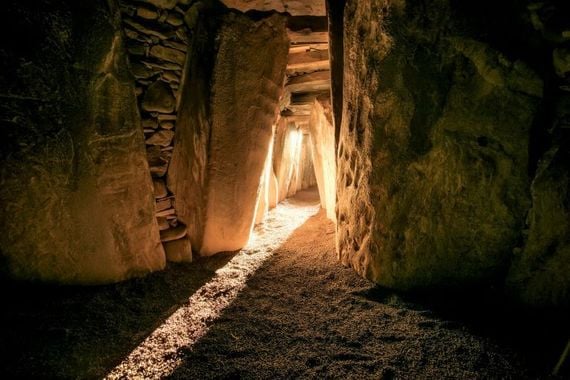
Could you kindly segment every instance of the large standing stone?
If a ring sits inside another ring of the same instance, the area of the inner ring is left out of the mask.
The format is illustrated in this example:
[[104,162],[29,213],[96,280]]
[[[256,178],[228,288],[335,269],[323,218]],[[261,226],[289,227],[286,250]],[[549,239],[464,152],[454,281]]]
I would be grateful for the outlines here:
[[293,186],[296,190],[296,185],[290,185],[295,180],[301,143],[302,135],[297,129],[294,124],[287,123],[283,118],[277,125],[274,148],[274,167],[277,183],[277,190],[278,202],[284,201],[289,194],[289,189]]
[[[242,15],[227,14],[220,17],[221,26],[217,32],[207,31],[203,23],[199,23],[194,30],[193,59],[187,67],[186,82],[182,84],[181,110],[177,124],[176,145],[168,176],[169,187],[176,196],[178,217],[188,226],[193,248],[204,255],[240,249],[247,243],[252,228],[260,180],[272,133],[272,125],[276,118],[277,106],[284,78],[288,47],[284,16],[274,15],[256,22]],[[217,45],[210,43],[217,39]]]
[[324,108],[319,101],[315,100],[313,106],[310,118],[309,127],[311,134],[313,159],[321,204],[321,207],[326,210],[327,217],[335,222],[336,218],[336,165],[335,142],[335,132],[331,120],[327,119]]
[[499,277],[506,270],[513,248],[521,238],[521,230],[529,203],[527,165],[530,128],[540,101],[542,82],[524,63],[510,61],[486,44],[455,33],[449,21],[449,4],[444,0],[422,8],[419,3],[373,0],[364,2],[347,2],[345,14],[345,41],[344,102],[338,154],[338,187],[337,242],[341,261],[379,284],[402,289],[435,286],[450,286]]
[[299,169],[299,179],[297,187],[297,191],[304,190],[317,185],[313,160],[312,147],[311,137],[309,133],[304,133],[303,138],[299,160],[300,160]]
[[77,6],[75,1],[70,1],[9,2],[5,10],[9,13],[16,5],[19,17],[10,18],[16,30],[26,30],[29,44],[23,45],[15,40],[6,44],[1,53],[1,87],[15,97],[3,99],[0,159],[0,197],[3,211],[0,215],[2,265],[13,277],[66,283],[91,284],[114,282],[164,268],[165,258],[154,213],[154,201],[132,77],[129,72],[115,2],[96,0]]
[[[247,243],[254,220],[255,207],[257,200],[256,195],[272,135],[272,126],[278,111],[277,106],[283,81],[288,51],[288,41],[284,25],[284,17],[274,16],[255,23],[248,18],[229,15],[220,32],[220,45],[213,80],[212,118],[213,122],[211,146],[212,150],[209,163],[210,173],[208,204],[203,242],[200,252],[206,254],[239,249]],[[247,61],[241,64],[234,57],[248,57]],[[232,104],[233,112],[228,112],[228,104]]]

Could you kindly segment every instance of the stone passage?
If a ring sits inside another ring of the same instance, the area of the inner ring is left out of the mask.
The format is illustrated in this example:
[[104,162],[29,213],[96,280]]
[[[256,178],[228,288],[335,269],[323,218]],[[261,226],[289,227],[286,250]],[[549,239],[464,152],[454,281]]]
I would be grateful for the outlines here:
[[174,147],[174,139],[179,97],[179,90],[188,47],[189,31],[184,22],[184,16],[187,8],[180,2],[151,0],[143,3],[131,0],[121,0],[122,19],[131,63],[131,70],[136,82],[136,91],[145,139],[148,163],[153,180],[156,216],[160,231],[161,240],[164,246],[167,260],[175,262],[188,262],[192,260],[192,252],[190,240],[187,236],[186,226],[178,220],[174,197],[168,188],[165,180]]
[[[331,220],[335,221],[336,187],[335,139],[330,100],[331,96],[331,85],[328,32],[316,25],[288,31],[290,45],[287,65],[285,90],[280,102],[280,118],[277,124],[275,133],[274,172],[278,188],[278,199],[282,200],[298,191],[314,184],[318,184],[320,198],[322,208],[327,210],[327,215]],[[295,160],[298,160],[296,149],[301,149],[301,166],[298,170]]]

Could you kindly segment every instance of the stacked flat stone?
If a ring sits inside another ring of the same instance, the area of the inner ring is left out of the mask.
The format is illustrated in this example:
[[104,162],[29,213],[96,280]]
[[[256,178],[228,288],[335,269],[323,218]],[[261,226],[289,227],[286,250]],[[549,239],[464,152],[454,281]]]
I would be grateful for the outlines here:
[[148,162],[153,182],[156,201],[156,215],[161,233],[161,238],[168,260],[176,262],[192,260],[191,245],[184,226],[178,221],[174,197],[167,187],[165,181],[173,149],[180,83],[187,52],[189,31],[184,22],[185,7],[184,1],[170,0],[148,0],[142,1],[120,0],[124,33],[126,38],[132,73],[136,81],[137,98],[145,137]]

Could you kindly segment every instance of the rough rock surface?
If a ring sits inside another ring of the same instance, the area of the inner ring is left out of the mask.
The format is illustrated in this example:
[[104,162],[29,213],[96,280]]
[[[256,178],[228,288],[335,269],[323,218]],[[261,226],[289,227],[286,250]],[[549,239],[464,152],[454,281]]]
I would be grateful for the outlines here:
[[[192,51],[194,60],[187,67],[187,82],[182,84],[181,113],[177,127],[176,142],[167,184],[176,196],[178,216],[189,228],[189,233],[194,249],[205,255],[240,249],[247,242],[255,217],[258,190],[270,142],[287,61],[288,41],[283,17],[275,15],[256,22],[244,16],[230,13],[218,17],[219,27],[208,27],[203,19],[196,27]],[[181,124],[183,112],[188,112],[188,120]],[[216,39],[214,48],[207,42]]]
[[158,80],[148,88],[142,103],[142,109],[149,112],[156,112],[169,113],[175,110],[175,99],[170,86],[161,80]]
[[154,214],[153,188],[146,161],[141,123],[137,109],[133,81],[128,69],[118,10],[114,2],[95,1],[79,6],[74,1],[52,2],[14,2],[7,4],[8,30],[26,30],[26,45],[14,39],[7,42],[2,51],[0,83],[6,96],[2,106],[0,196],[3,210],[0,217],[3,269],[18,278],[85,284],[114,282],[163,268],[165,259]]
[[[205,255],[223,251],[231,251],[242,248],[247,242],[253,223],[256,201],[256,191],[259,186],[272,135],[272,126],[276,116],[277,108],[286,62],[288,44],[283,19],[275,16],[255,24],[250,20],[228,15],[229,19],[220,31],[220,42],[213,82],[211,151],[209,157],[209,191],[207,199],[206,223],[200,252]],[[241,66],[234,57],[252,57]],[[233,112],[228,112],[228,105],[232,106]]]
[[345,51],[344,102],[338,154],[338,249],[341,261],[353,267],[361,274],[383,285],[403,289],[457,284],[496,278],[506,271],[514,248],[520,239],[526,211],[530,205],[527,168],[530,129],[542,96],[542,80],[520,60],[508,58],[487,44],[454,29],[452,10],[447,1],[439,1],[425,8],[416,2],[374,0],[367,2],[347,2],[345,14]]

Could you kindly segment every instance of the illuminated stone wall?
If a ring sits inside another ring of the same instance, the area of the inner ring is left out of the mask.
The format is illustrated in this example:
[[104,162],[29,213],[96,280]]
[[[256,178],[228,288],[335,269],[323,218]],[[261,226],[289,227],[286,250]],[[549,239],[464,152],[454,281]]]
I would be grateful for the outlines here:
[[[563,200],[567,197],[568,165],[562,163],[567,155],[568,145],[564,137],[568,112],[567,71],[565,50],[555,47],[565,45],[568,23],[558,15],[565,13],[550,2],[529,6],[524,2],[512,0],[504,3],[472,1],[460,2],[441,0],[434,2],[374,0],[365,2],[347,1],[344,16],[344,39],[344,80],[342,114],[338,152],[338,250],[341,261],[377,283],[402,290],[474,284],[504,284],[505,273],[510,270],[510,287],[526,301],[535,304],[563,304],[568,302],[568,251],[568,209]],[[556,105],[544,107],[543,98]],[[507,18],[513,27],[505,28]]]

